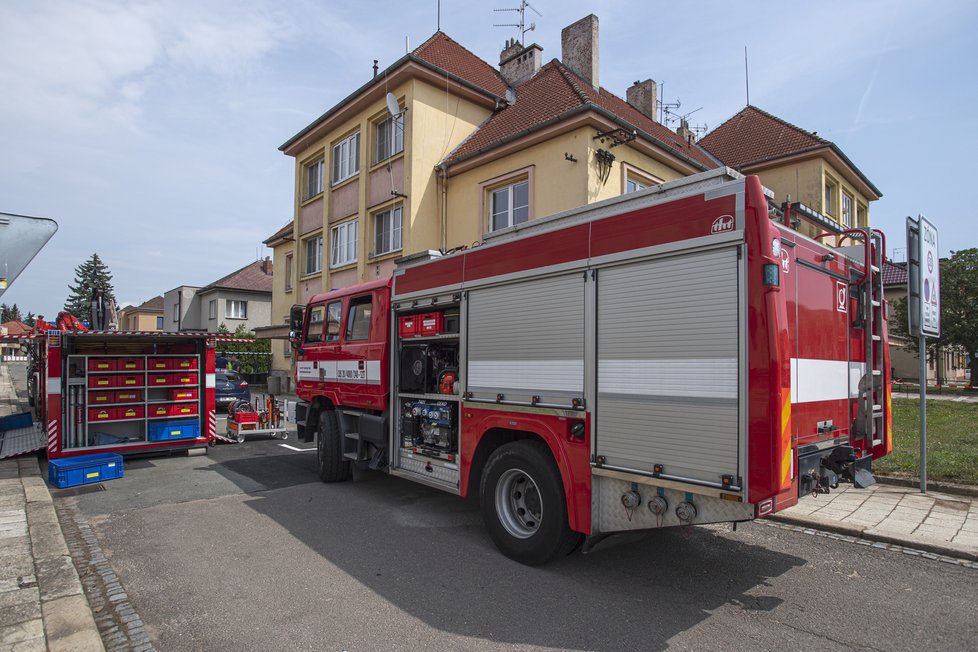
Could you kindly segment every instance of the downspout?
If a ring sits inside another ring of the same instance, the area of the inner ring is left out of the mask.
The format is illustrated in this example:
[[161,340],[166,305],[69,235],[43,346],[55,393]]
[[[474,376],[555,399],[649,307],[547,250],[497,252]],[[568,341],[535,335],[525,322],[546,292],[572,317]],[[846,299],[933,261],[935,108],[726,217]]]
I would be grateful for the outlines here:
[[440,208],[441,228],[441,249],[443,252],[447,250],[447,182],[448,178],[447,173],[447,167],[445,163],[440,163],[437,168],[441,171],[441,204]]

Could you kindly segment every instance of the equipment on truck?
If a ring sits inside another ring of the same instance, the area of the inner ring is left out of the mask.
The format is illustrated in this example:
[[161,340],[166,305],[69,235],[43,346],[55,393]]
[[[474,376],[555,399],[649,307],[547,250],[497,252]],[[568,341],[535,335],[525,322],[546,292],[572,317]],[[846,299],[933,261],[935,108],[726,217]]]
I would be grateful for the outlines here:
[[799,208],[775,206],[757,178],[722,168],[488,234],[480,247],[445,254],[425,252],[398,259],[393,277],[316,295],[304,306],[294,306],[290,318],[299,404],[296,409],[298,438],[317,442],[318,475],[326,482],[346,480],[354,469],[373,468],[463,496],[477,491],[490,537],[505,554],[526,564],[540,564],[612,533],[680,525],[745,521],[790,507],[803,494],[829,491],[841,482],[872,483],[871,461],[891,452],[888,336],[881,278],[885,241],[878,230],[832,228],[815,240],[790,229]]

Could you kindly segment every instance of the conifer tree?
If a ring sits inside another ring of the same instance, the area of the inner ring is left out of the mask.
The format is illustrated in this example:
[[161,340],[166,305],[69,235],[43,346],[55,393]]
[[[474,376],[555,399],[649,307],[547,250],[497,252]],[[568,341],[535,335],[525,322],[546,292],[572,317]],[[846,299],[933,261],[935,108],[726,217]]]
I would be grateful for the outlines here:
[[114,292],[111,282],[112,276],[107,267],[99,257],[97,253],[93,253],[91,257],[75,269],[75,285],[69,285],[70,294],[64,305],[64,310],[70,312],[78,318],[84,320],[90,319],[92,293],[95,288],[102,290],[104,299],[115,301]]

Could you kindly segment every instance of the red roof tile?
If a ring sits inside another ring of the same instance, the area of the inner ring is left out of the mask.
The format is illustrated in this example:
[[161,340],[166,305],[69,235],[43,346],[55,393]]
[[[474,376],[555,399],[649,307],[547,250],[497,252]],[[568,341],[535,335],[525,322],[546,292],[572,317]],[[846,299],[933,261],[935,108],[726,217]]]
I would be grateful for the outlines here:
[[138,310],[157,311],[163,311],[164,305],[164,297],[160,295],[146,301],[134,309]]
[[652,120],[620,98],[603,88],[596,90],[555,59],[542,67],[535,75],[515,87],[516,102],[496,112],[447,157],[446,162],[452,163],[479,152],[491,149],[519,136],[543,127],[573,111],[596,107],[616,116],[626,123],[651,136],[675,151],[707,169],[715,168],[719,164],[694,143],[688,143],[668,128]]
[[906,263],[895,264],[887,261],[885,261],[882,271],[883,286],[898,285],[906,285],[908,280],[908,273]]
[[31,327],[18,320],[11,320],[0,324],[6,330],[6,334],[11,335],[21,335],[28,334],[32,331]]
[[294,221],[290,220],[286,225],[281,228],[272,235],[263,241],[263,244],[269,245],[271,243],[288,235],[291,235],[293,230]]
[[504,97],[508,86],[496,69],[442,32],[438,31],[413,51],[412,55],[446,71],[500,97]]
[[[217,288],[234,289],[257,292],[272,293],[272,260],[258,260],[206,286],[198,292],[202,293]],[[263,271],[263,265],[267,265],[268,272]]]
[[727,165],[734,168],[826,147],[831,147],[832,143],[753,106],[749,105],[705,136],[699,141],[702,146]]

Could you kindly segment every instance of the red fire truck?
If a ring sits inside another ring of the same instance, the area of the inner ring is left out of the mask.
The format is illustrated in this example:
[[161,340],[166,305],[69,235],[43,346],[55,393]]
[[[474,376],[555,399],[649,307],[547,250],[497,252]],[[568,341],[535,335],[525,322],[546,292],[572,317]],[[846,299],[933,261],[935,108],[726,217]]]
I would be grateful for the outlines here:
[[[885,244],[879,231],[845,229],[800,205],[775,206],[758,179],[719,169],[488,234],[480,246],[441,255],[430,252],[400,259],[392,278],[320,294],[292,310],[299,438],[317,442],[319,475],[324,482],[345,481],[353,469],[374,468],[463,496],[477,492],[490,536],[505,555],[527,564],[540,564],[611,533],[680,525],[751,520],[795,504],[801,494],[827,491],[841,483],[872,484],[871,461],[890,452],[889,360],[881,274]],[[814,240],[789,227],[795,219],[816,223],[825,231]]]

